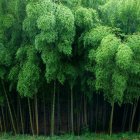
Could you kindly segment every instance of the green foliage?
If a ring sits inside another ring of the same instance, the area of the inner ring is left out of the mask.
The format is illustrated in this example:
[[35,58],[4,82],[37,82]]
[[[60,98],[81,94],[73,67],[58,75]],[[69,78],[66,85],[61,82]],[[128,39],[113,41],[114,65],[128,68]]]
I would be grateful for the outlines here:
[[60,5],[58,5],[56,13],[57,30],[58,36],[58,50],[63,53],[67,55],[70,55],[72,52],[72,47],[71,47],[75,33],[74,20],[74,16],[71,11],[71,10],[64,6]]
[[104,37],[112,33],[112,31],[110,27],[102,26],[97,26],[97,27],[92,29],[84,35],[84,44],[85,46],[89,46],[96,47],[97,48],[100,44],[100,43]]
[[118,51],[116,55],[116,63],[119,68],[123,70],[130,70],[131,64],[132,66],[132,61],[133,53],[130,47],[124,44],[121,44],[118,49]]
[[77,26],[82,29],[89,29],[93,27],[97,24],[98,20],[98,16],[96,11],[92,9],[82,8],[84,7],[79,7],[75,12],[75,21]]
[[[72,49],[71,44],[72,44],[75,33],[74,20],[74,16],[70,9],[65,6],[60,4],[61,5],[56,4],[51,1],[47,1],[43,0],[45,1],[39,1],[35,3],[37,4],[32,3],[27,5],[27,17],[25,21],[25,24],[26,20],[30,22],[34,22],[35,28],[32,30],[38,30],[38,33],[34,34],[34,32],[32,36],[35,36],[35,47],[40,53],[41,51],[41,57],[43,61],[43,62],[46,66],[46,71],[45,76],[47,81],[50,82],[57,79],[60,83],[64,83],[65,79],[63,68],[63,65],[61,59],[62,56],[65,55],[69,56],[72,53]],[[30,28],[25,29],[29,31],[27,32],[30,32]],[[36,15],[38,16],[33,16]],[[26,28],[26,24],[25,25]]]
[[[35,49],[31,46],[29,46],[27,52],[27,57],[25,62],[22,67],[22,68],[19,73],[18,78],[17,89],[21,96],[30,97],[31,97],[35,94],[37,93],[39,85],[40,74],[40,70],[38,66],[37,58],[35,57],[37,57]],[[14,72],[16,72],[15,70]]]
[[120,44],[121,43],[119,39],[114,36],[114,35],[111,34],[107,36],[102,40],[100,47],[97,49],[96,58],[96,60],[97,64],[103,66],[103,65],[107,65],[108,64],[113,65],[114,56],[117,51],[118,47]]
[[[32,98],[35,94],[40,93],[38,97],[41,100],[40,96],[46,92],[46,87],[52,91],[52,83],[56,81],[56,90],[67,90],[67,85],[74,87],[75,92],[80,93],[91,99],[93,93],[101,92],[109,103],[117,103],[120,105],[123,103],[133,103],[134,101],[139,99],[140,83],[140,32],[140,0],[58,0],[11,0],[0,0],[0,78],[6,86],[6,92],[9,87],[7,86],[14,87],[11,91],[18,92],[20,96]],[[4,105],[3,93],[0,93],[0,105]],[[15,104],[16,99],[9,102]],[[7,96],[10,101],[10,97],[7,91]],[[75,98],[80,97],[76,95],[72,96]],[[74,139],[71,136],[70,139]]]
[[138,99],[140,95],[139,93],[140,87],[139,89],[140,83],[139,79],[140,77],[140,67],[139,63],[140,59],[139,52],[140,54],[140,38],[139,34],[135,34],[137,35],[132,35],[128,37],[127,41],[127,45],[131,48],[132,54],[132,58],[130,67],[129,72],[128,86],[126,91],[125,96],[124,102],[131,102],[131,103]]
[[14,21],[14,19],[12,15],[8,14],[6,15],[4,15],[3,20],[3,27],[8,29],[9,28],[13,25]]
[[0,65],[6,65],[6,66],[10,65],[11,61],[11,56],[9,51],[8,48],[4,47],[4,45],[2,44],[0,44]]
[[59,62],[60,58],[55,51],[54,51],[50,49],[49,50],[45,49],[47,50],[43,50],[42,53],[42,59],[44,63],[45,65],[46,63],[46,74],[45,75],[48,82],[50,82],[55,79],[58,72],[59,66]]
[[75,66],[74,68],[74,65],[70,64],[68,65],[66,65],[65,68],[65,73],[68,80],[70,86],[74,86],[76,82],[78,75],[78,71]]
[[[103,39],[100,46],[97,50],[95,59],[97,64],[95,72],[96,76],[96,88],[97,90],[101,89],[104,91],[104,95],[107,100],[111,103],[114,101],[118,101],[121,102],[123,97],[122,95],[124,91],[125,85],[125,78],[116,71],[116,67],[117,69],[115,62],[116,53],[118,48],[121,43],[119,39],[114,36],[115,35],[110,34],[104,38]],[[121,87],[123,88],[120,88]],[[121,89],[118,89],[119,88]]]
[[81,2],[81,0],[61,0],[62,3],[71,8],[71,9],[76,8],[79,6],[80,6]]
[[94,8],[92,9],[97,9],[98,11],[98,7],[101,5],[105,4],[108,0],[87,0],[89,1],[85,0],[82,0],[82,5],[86,6],[84,7]]
[[93,139],[98,140],[115,140],[128,139],[126,140],[138,139],[140,138],[139,134],[133,133],[124,133],[114,134],[111,136],[110,136],[106,134],[92,134],[86,133],[88,134],[85,134],[81,136],[72,136],[67,134],[65,135],[59,136],[49,137],[41,136],[32,138],[34,137],[27,135],[22,135],[12,136],[9,134],[5,134],[0,137],[1,139],[14,140],[25,140],[23,139],[30,140],[34,139],[37,140],[67,140],[65,139],[70,140],[78,140],[80,139],[85,140],[89,140]]
[[40,16],[37,20],[37,24],[38,28],[42,30],[42,31],[39,35],[38,34],[36,38],[37,40],[46,41],[48,43],[52,43],[56,41],[56,39],[57,35],[55,30],[56,26],[56,20],[54,15],[50,14],[49,16],[47,15]]
[[139,17],[140,15],[140,11],[139,7],[140,5],[140,1],[138,0],[109,0],[105,5],[101,6],[100,11],[101,9],[102,15],[102,17],[106,24],[108,24],[114,27],[118,27],[118,28],[122,29],[123,32],[127,34],[132,33],[139,31],[140,27],[140,21]]
[[17,82],[18,81],[18,77],[17,76],[19,73],[20,69],[19,65],[14,65],[16,66],[13,66],[10,70],[8,77],[9,80],[13,82],[11,83]]
[[112,76],[113,90],[112,88],[113,99],[114,101],[119,103],[120,105],[123,101],[124,93],[126,89],[127,85],[127,76],[126,75],[121,73],[117,71],[115,71]]

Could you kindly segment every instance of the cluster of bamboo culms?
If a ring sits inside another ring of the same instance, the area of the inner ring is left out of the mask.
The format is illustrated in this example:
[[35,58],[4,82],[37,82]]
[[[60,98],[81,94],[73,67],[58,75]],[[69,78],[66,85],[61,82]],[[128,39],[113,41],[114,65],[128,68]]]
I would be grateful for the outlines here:
[[[7,133],[12,132],[15,134],[30,134],[37,135],[41,134],[48,135],[52,135],[56,134],[58,135],[68,133],[77,135],[88,132],[92,132],[96,133],[103,132],[109,132],[108,128],[110,123],[110,113],[112,110],[109,103],[104,100],[102,96],[95,93],[94,92],[92,96],[91,101],[83,94],[77,93],[75,87],[73,92],[71,95],[71,89],[69,89],[69,93],[60,95],[64,87],[61,87],[61,85],[57,85],[56,90],[56,92],[54,88],[54,93],[46,95],[46,91],[43,91],[41,100],[36,94],[32,99],[28,98],[21,99],[19,95],[13,95],[16,94],[13,90],[13,93],[7,93],[6,89],[4,84],[3,88],[5,95],[5,104],[1,107],[0,116],[0,128],[1,132]],[[114,110],[114,119],[113,128],[114,132],[124,132],[128,131],[133,132],[131,131],[140,132],[139,115],[139,103],[135,101],[135,104],[126,104],[119,108],[118,104]],[[112,112],[111,115],[112,118]]]
[[97,133],[102,132],[111,134],[117,132],[133,131],[140,132],[140,51],[140,0],[60,0],[0,0],[0,90],[0,131],[5,133],[41,135],[40,134],[55,136],[66,133],[79,135],[84,133],[93,132]]

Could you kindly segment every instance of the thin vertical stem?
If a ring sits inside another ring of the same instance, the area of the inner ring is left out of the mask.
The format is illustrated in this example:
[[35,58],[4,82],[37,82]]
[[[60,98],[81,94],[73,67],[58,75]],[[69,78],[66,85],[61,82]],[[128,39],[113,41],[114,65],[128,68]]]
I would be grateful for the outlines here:
[[36,130],[37,136],[39,134],[39,130],[38,121],[38,108],[37,95],[35,93],[35,114],[36,126]]
[[74,134],[74,125],[73,112],[73,86],[71,84],[71,133]]
[[135,116],[138,103],[138,100],[136,100],[136,103],[134,105],[132,116],[130,127],[130,131],[134,130],[133,129],[134,118]]
[[21,105],[20,97],[18,95],[19,105],[20,116],[21,122],[22,134],[24,134],[24,126],[23,117]]
[[34,137],[34,135],[33,122],[32,117],[31,107],[30,103],[30,99],[28,97],[28,104],[29,112],[30,122],[31,130]]
[[1,107],[2,117],[3,119],[4,131],[6,134],[6,128],[5,117],[3,107]]
[[55,115],[54,117],[55,111],[55,101],[56,87],[56,82],[54,80],[54,90],[53,94],[52,107],[51,120],[51,136],[54,136],[54,127],[55,121],[54,119]]
[[46,127],[46,110],[45,97],[44,93],[43,92],[43,104],[44,116],[44,134],[46,135],[47,128]]
[[110,123],[109,127],[110,135],[112,135],[112,128],[113,120],[114,108],[114,103],[112,103],[112,106],[110,118]]
[[8,108],[10,115],[12,125],[14,132],[15,136],[16,134],[16,130],[13,117],[12,112],[9,101],[5,87],[4,83],[1,79],[1,81],[5,95],[8,107]]

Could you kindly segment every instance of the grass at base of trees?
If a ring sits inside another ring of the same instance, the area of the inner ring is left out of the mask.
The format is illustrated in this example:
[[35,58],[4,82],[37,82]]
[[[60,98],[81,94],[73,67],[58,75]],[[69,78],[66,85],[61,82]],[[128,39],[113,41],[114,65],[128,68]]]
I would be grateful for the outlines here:
[[110,136],[106,134],[88,134],[87,132],[87,134],[79,136],[66,135],[60,136],[49,137],[45,136],[41,136],[35,137],[37,136],[32,137],[34,136],[25,135],[21,135],[13,136],[9,134],[1,134],[0,136],[0,140],[140,140],[140,134],[136,133],[124,133],[114,134],[111,136]]

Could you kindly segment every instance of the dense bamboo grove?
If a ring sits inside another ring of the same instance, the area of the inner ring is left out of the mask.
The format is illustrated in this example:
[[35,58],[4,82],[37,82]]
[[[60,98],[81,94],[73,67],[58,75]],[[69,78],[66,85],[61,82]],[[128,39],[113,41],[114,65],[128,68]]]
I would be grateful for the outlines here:
[[41,134],[50,135],[68,133],[75,134],[79,134],[87,132],[106,132],[112,134],[112,132],[131,131],[140,132],[140,41],[140,0],[0,0],[0,90],[0,132],[11,132],[15,134],[19,133],[24,134],[29,133],[35,135]]

